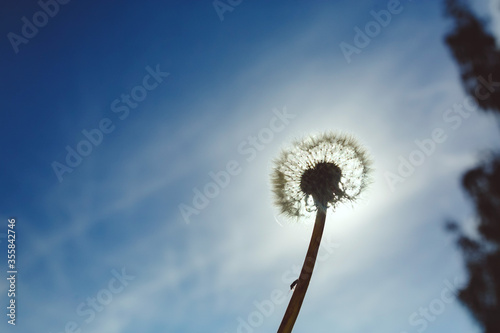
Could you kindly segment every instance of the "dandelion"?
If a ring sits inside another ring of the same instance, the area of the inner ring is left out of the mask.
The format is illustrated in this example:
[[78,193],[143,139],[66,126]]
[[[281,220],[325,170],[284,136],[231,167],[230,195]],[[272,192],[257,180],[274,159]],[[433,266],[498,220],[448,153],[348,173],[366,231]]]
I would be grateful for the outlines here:
[[369,183],[370,165],[370,160],[364,149],[350,135],[326,133],[317,137],[309,137],[301,141],[297,141],[290,149],[284,150],[279,158],[275,162],[275,166],[272,175],[273,190],[275,197],[275,203],[279,208],[282,214],[292,217],[299,218],[312,215],[316,211],[316,218],[312,236],[303,266],[293,294],[277,333],[287,333],[291,332],[299,312],[309,284],[319,248],[326,218],[326,212],[329,208],[334,209],[341,203],[354,201]]

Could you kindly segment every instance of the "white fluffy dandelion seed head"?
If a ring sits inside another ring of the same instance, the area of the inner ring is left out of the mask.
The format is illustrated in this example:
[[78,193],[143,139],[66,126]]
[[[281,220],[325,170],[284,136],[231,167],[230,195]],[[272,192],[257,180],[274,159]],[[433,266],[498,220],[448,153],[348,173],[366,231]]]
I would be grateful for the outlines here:
[[318,136],[313,136],[294,142],[291,148],[284,150],[279,158],[275,160],[275,165],[272,175],[273,191],[275,195],[275,202],[283,214],[293,217],[300,217],[309,215],[318,209],[325,210],[331,207],[335,208],[338,203],[354,201],[368,184],[371,167],[371,162],[366,152],[356,141],[352,136],[344,134],[325,133]]

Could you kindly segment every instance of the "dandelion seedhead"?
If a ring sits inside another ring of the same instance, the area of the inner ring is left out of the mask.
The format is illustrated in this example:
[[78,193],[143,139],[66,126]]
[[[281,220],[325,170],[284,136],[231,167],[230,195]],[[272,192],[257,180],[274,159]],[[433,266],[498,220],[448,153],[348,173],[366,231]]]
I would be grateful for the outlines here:
[[296,141],[291,148],[283,151],[280,157],[276,160],[272,175],[273,191],[275,195],[275,202],[283,214],[293,217],[300,217],[305,216],[319,209],[325,211],[331,207],[335,208],[338,203],[346,202],[355,200],[369,182],[370,167],[371,163],[367,153],[356,141],[353,137],[343,134],[325,133],[321,135],[308,137],[300,141]]

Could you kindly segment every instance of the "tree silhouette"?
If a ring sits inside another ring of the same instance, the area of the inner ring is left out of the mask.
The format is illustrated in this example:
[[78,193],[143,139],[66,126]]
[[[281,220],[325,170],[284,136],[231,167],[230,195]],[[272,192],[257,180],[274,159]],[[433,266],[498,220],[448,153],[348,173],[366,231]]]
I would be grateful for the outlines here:
[[[460,291],[459,298],[482,327],[485,333],[500,333],[500,153],[491,153],[477,166],[465,172],[462,178],[462,185],[473,204],[478,220],[477,235],[467,235],[456,222],[447,222],[447,230],[456,234],[457,244],[463,255],[468,275],[467,285]],[[462,83],[467,94],[474,98],[483,111],[492,112],[498,117],[500,113],[500,82],[496,82],[500,77],[500,50],[496,47],[494,37],[485,31],[484,22],[478,20],[463,1],[455,0],[446,0],[446,13],[455,22],[455,28],[446,36],[445,40],[459,66]],[[481,93],[481,89],[489,92],[488,98],[484,98],[485,94]]]
[[459,299],[465,304],[476,319],[483,328],[485,333],[500,333],[500,156],[497,155],[488,159],[477,167],[466,172],[462,179],[462,184],[474,204],[478,217],[477,236],[466,235],[455,222],[448,222],[447,229],[457,234],[457,243],[464,256],[469,278],[467,285],[459,292]]
[[[446,0],[446,12],[455,22],[455,29],[446,36],[445,40],[459,66],[462,82],[468,95],[474,98],[480,107],[486,111],[493,111],[500,114],[500,51],[496,46],[494,37],[485,31],[483,22],[476,18],[475,16],[463,2],[458,0]],[[487,93],[488,97],[484,98]]]

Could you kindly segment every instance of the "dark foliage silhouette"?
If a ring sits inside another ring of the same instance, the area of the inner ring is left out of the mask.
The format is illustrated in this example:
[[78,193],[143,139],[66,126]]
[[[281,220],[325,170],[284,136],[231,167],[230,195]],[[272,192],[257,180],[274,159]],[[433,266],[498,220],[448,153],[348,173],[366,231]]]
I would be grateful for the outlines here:
[[500,156],[496,155],[490,158],[477,167],[466,172],[462,179],[462,184],[474,205],[478,217],[477,236],[466,235],[456,223],[452,222],[447,223],[448,230],[457,234],[457,242],[464,256],[469,277],[466,287],[460,291],[459,298],[468,308],[487,333],[500,333]]
[[500,114],[500,51],[496,46],[494,37],[485,31],[484,26],[484,22],[479,20],[468,8],[462,1],[456,0],[446,0],[446,13],[455,21],[455,27],[453,31],[447,35],[445,40],[459,66],[462,82],[467,93],[474,98],[481,108],[486,111],[493,111]]
[[[468,276],[468,281],[465,287],[459,292],[459,299],[466,306],[483,329],[484,333],[500,333],[500,153],[491,153],[477,166],[465,172],[462,178],[462,185],[473,205],[476,212],[478,222],[476,235],[470,235],[464,232],[457,222],[447,222],[447,229],[457,236],[457,244],[463,255]],[[459,66],[462,82],[467,94],[474,98],[483,111],[493,112],[497,118],[500,114],[500,52],[495,43],[495,38],[485,31],[484,22],[476,18],[464,2],[456,0],[446,0],[446,13],[455,23],[454,29],[446,36],[445,41]]]

